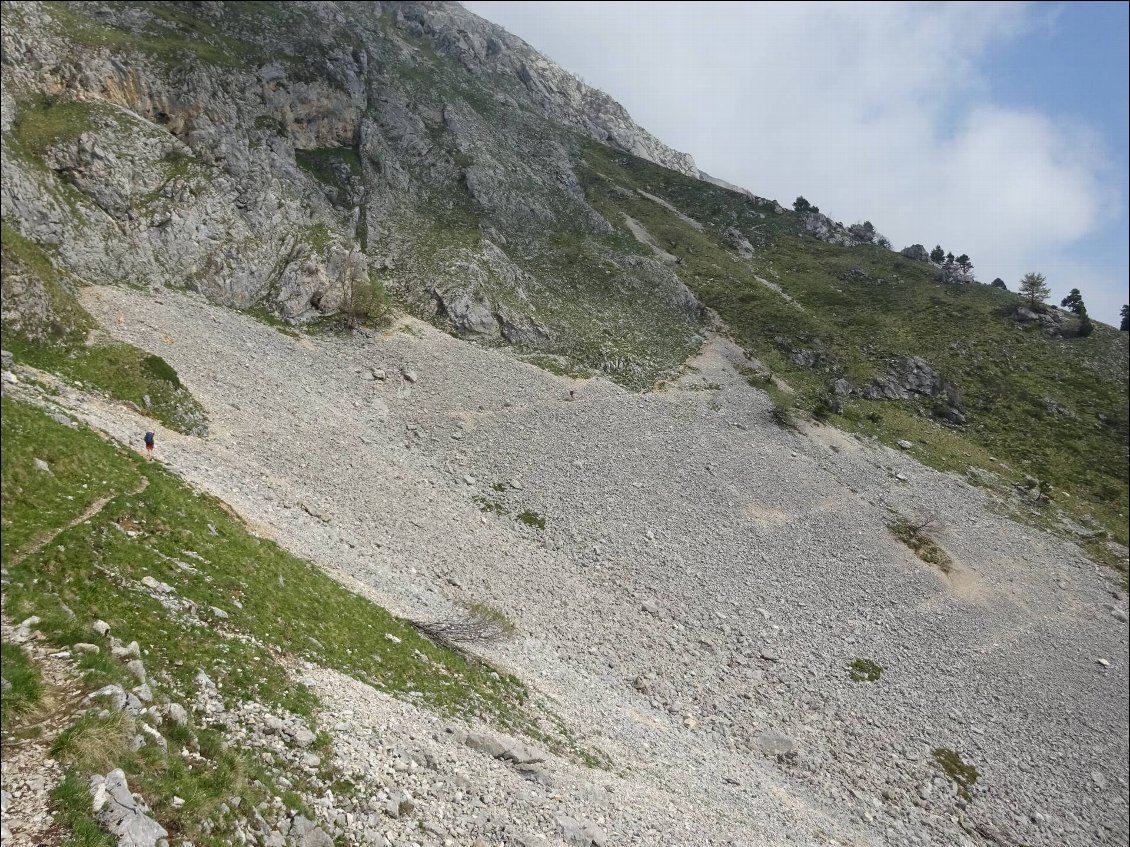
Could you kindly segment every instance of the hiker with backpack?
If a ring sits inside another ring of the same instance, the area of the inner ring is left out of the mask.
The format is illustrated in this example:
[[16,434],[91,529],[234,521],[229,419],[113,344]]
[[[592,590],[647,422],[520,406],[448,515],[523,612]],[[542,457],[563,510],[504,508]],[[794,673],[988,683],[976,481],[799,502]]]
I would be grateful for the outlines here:
[[152,431],[147,431],[144,436],[144,442],[147,456],[150,461],[152,460],[153,452],[155,445],[155,435]]

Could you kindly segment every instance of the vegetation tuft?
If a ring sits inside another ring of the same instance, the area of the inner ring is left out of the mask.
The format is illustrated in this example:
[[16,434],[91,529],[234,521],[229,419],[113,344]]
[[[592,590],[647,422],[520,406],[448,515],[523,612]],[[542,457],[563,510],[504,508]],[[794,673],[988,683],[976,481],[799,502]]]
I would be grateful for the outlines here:
[[968,802],[972,800],[972,790],[979,778],[978,770],[974,765],[964,762],[960,754],[948,748],[939,747],[932,750],[930,758],[933,765],[941,770],[952,781],[957,785],[959,795]]
[[873,661],[865,658],[856,658],[849,666],[849,671],[851,679],[856,682],[877,682],[880,678],[883,672],[884,668]]
[[0,645],[0,662],[5,683],[0,689],[0,730],[7,732],[19,718],[32,711],[39,703],[43,695],[43,684],[42,675],[32,659],[17,645],[5,642]]
[[927,519],[912,521],[902,516],[898,516],[887,525],[893,535],[905,544],[922,560],[936,567],[945,574],[949,574],[953,567],[953,560],[948,554],[928,533],[934,522],[933,519]]

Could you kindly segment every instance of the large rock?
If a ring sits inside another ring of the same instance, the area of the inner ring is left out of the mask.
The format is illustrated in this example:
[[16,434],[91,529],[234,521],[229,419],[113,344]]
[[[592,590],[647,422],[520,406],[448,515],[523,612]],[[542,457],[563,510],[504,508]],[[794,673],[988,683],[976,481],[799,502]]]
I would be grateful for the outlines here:
[[723,232],[723,242],[736,251],[741,258],[752,258],[754,254],[753,247],[743,234],[735,227],[731,226]]
[[482,293],[472,293],[461,287],[455,287],[436,293],[437,302],[441,311],[450,321],[455,330],[462,335],[490,338],[497,338],[500,333],[499,322],[492,312],[489,300]]
[[98,775],[92,777],[89,790],[92,800],[91,808],[111,833],[118,838],[118,847],[156,847],[167,844],[167,831],[151,818],[130,792],[124,772],[120,769],[116,769],[104,776]]
[[921,244],[913,244],[900,251],[900,254],[914,261],[923,262],[930,262],[929,251]]

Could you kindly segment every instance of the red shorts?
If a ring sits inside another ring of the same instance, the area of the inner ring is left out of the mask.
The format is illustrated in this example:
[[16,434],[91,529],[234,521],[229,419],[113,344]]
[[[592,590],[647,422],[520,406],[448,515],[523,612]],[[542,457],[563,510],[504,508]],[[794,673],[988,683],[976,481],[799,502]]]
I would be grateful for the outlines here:
[[146,444],[146,449],[151,452],[154,448],[155,444]]

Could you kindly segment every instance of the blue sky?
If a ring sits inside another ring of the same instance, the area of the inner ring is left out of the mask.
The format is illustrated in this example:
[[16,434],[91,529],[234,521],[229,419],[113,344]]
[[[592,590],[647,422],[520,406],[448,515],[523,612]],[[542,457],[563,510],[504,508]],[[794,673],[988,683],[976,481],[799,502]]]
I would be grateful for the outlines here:
[[1003,278],[1011,289],[1028,270],[1046,274],[1056,300],[1078,286],[1094,318],[1117,325],[1118,308],[1127,301],[1128,251],[1128,18],[1127,3],[883,3],[879,4],[757,3],[703,4],[616,2],[467,2],[466,7],[502,26],[625,105],[637,121],[671,146],[690,154],[708,172],[785,203],[802,194],[844,223],[870,219],[897,247],[916,242],[970,254],[979,279]]

